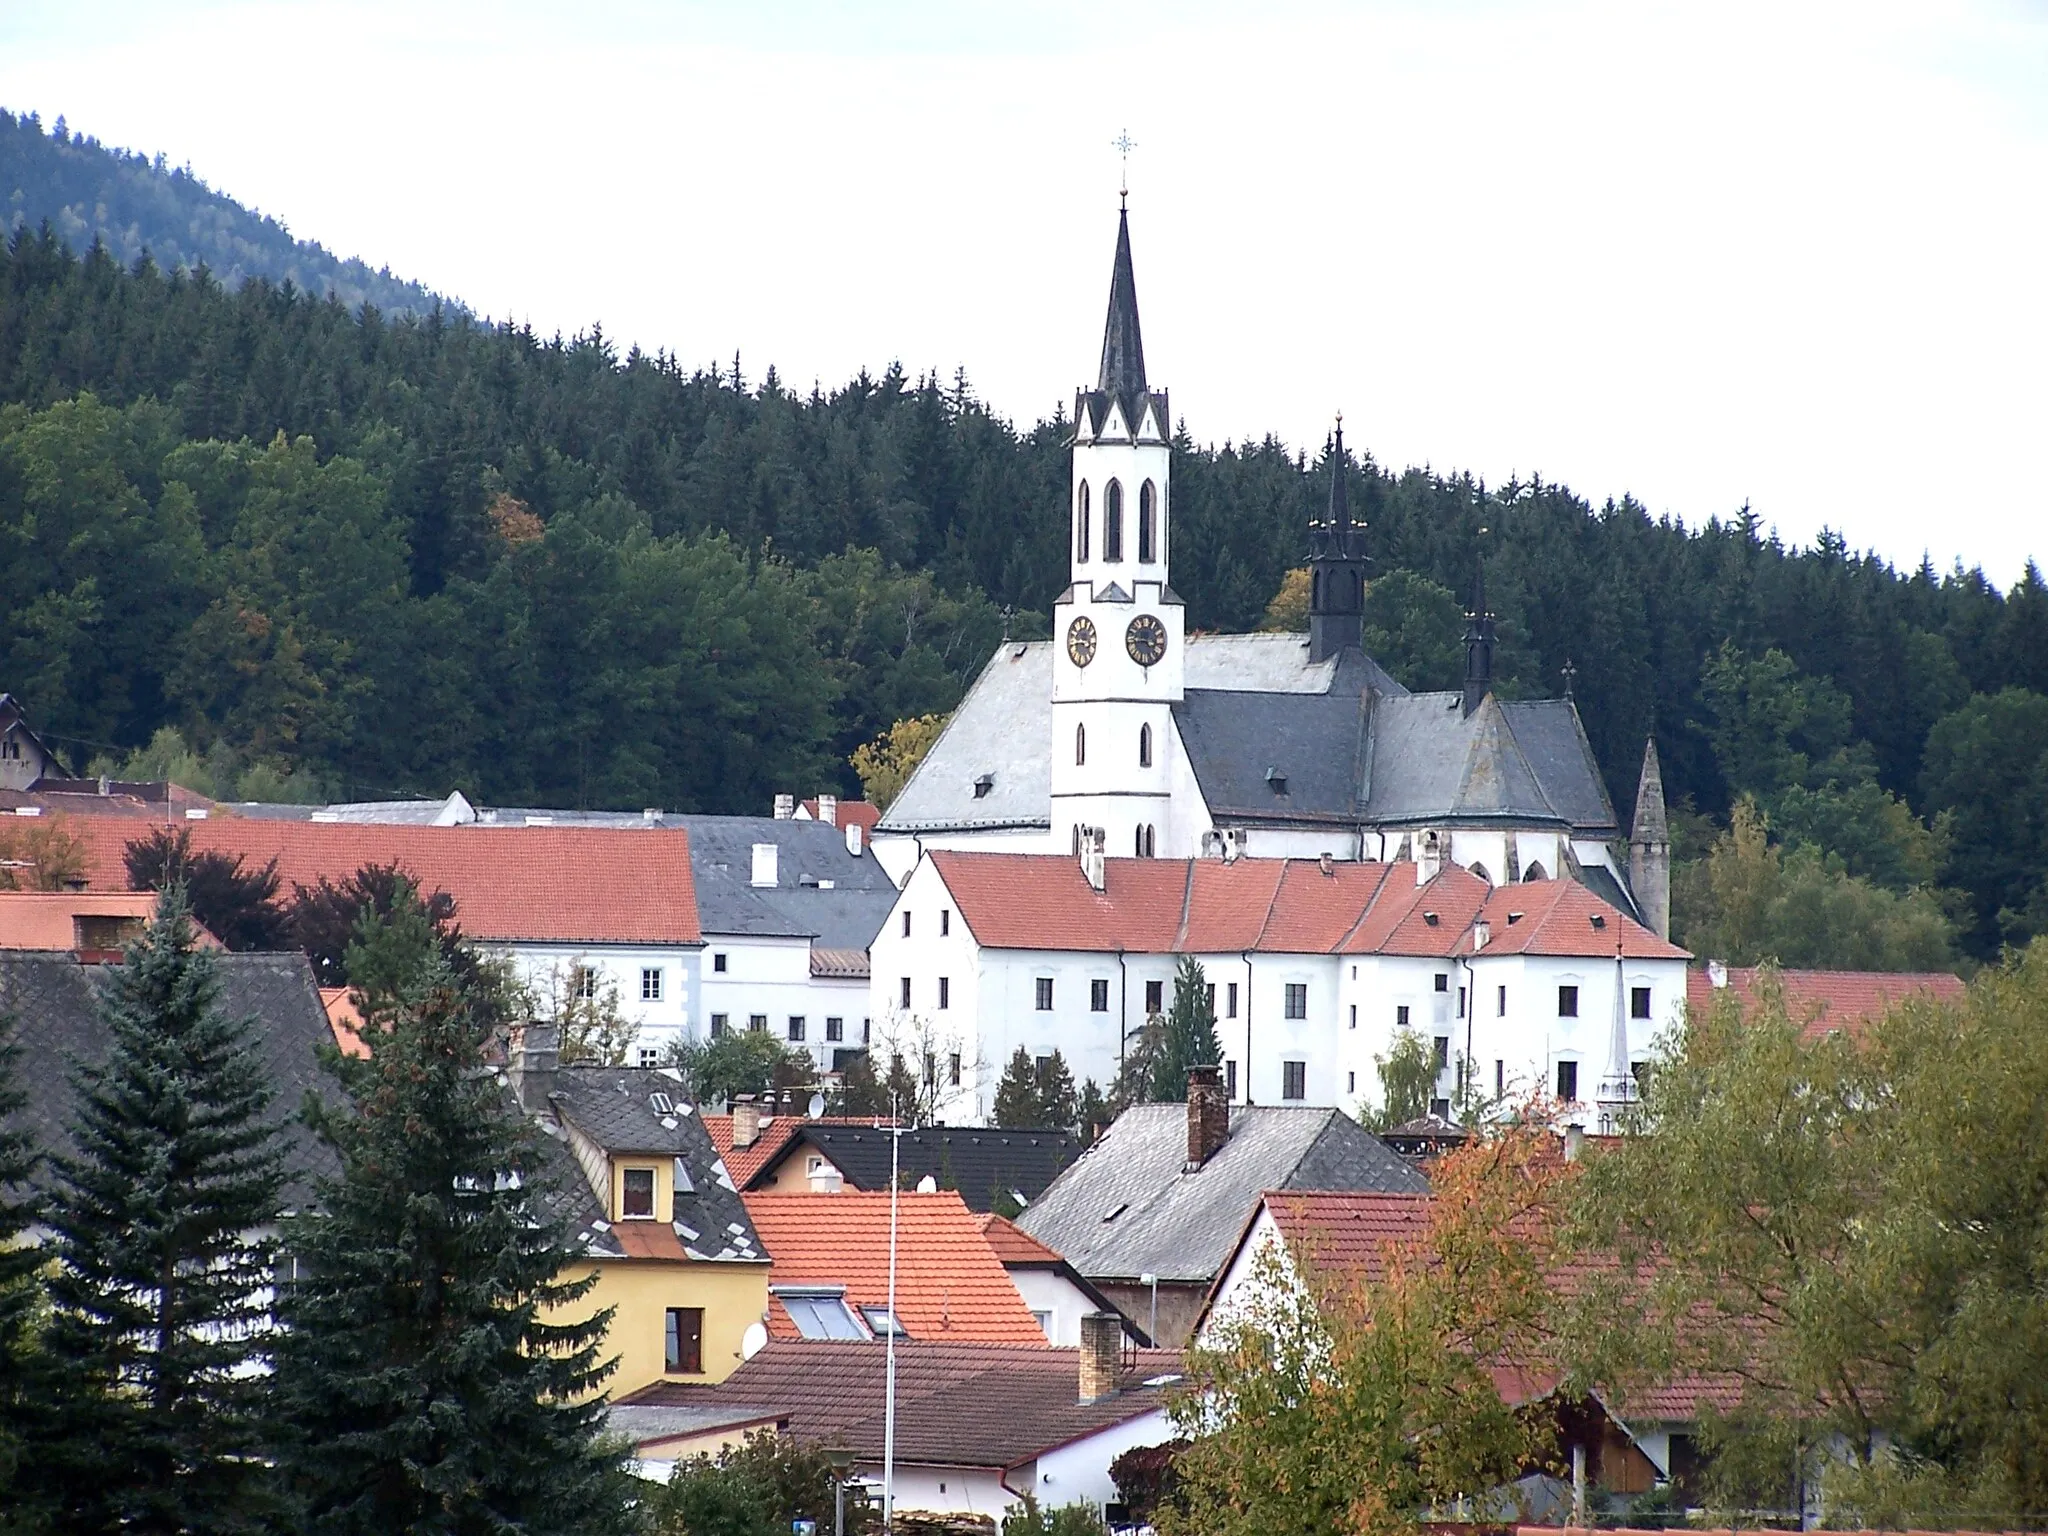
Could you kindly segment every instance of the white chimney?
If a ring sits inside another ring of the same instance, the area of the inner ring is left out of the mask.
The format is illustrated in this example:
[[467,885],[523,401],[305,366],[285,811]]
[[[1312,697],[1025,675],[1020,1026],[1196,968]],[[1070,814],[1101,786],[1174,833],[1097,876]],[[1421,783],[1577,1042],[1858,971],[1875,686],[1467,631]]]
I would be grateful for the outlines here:
[[820,793],[817,797],[817,820],[822,823],[836,826],[838,803],[835,796]]
[[1102,829],[1083,827],[1081,831],[1081,843],[1080,862],[1084,877],[1093,890],[1102,892],[1105,882],[1104,855],[1105,834]]
[[1490,924],[1484,920],[1477,920],[1473,926],[1473,945],[1475,953],[1484,949],[1490,941]]
[[846,848],[851,855],[858,857],[863,853],[864,838],[861,823],[851,820],[844,829]]
[[1710,959],[1706,967],[1710,984],[1713,989],[1725,989],[1728,984],[1728,971],[1724,962]]
[[793,794],[777,794],[774,803],[774,818],[778,820],[786,820],[793,819],[795,810],[795,800]]
[[1441,838],[1438,832],[1432,830],[1424,833],[1421,838],[1416,860],[1417,884],[1424,884],[1436,877],[1441,871],[1443,854]]
[[775,888],[778,883],[778,863],[779,849],[777,843],[753,843],[751,881],[752,886],[759,888]]

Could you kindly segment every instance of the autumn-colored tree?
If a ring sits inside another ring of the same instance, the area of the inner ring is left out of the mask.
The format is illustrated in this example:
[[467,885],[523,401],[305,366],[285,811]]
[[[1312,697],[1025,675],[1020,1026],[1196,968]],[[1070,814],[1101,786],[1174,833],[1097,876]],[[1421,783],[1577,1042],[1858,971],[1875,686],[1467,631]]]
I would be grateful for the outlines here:
[[1263,631],[1304,633],[1308,630],[1312,591],[1311,572],[1305,566],[1287,570],[1280,587],[1268,604],[1259,627]]
[[899,720],[870,742],[855,748],[850,760],[863,785],[866,800],[883,810],[889,807],[942,732],[950,716],[934,714]]
[[1549,1460],[1555,1437],[1547,1418],[1504,1399],[1500,1384],[1540,1380],[1548,1368],[1553,1217],[1569,1170],[1547,1128],[1509,1127],[1448,1154],[1432,1169],[1434,1195],[1413,1239],[1389,1243],[1371,1272],[1322,1261],[1313,1236],[1297,1252],[1261,1251],[1243,1301],[1187,1359],[1194,1388],[1172,1410],[1191,1443],[1176,1461],[1180,1489],[1156,1516],[1166,1536],[1263,1536],[1276,1532],[1407,1533],[1429,1513],[1466,1500],[1465,1508],[1494,1513],[1496,1491],[1526,1468]]
[[33,817],[8,817],[0,823],[0,890],[58,891],[84,884],[84,848],[66,818],[58,814]]

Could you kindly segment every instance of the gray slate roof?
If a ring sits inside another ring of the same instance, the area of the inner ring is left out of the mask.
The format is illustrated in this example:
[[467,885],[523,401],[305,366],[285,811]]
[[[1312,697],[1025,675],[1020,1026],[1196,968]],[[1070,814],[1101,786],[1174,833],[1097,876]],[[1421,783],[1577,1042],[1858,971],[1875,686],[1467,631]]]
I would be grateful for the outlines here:
[[[663,818],[666,824],[688,828],[701,931],[711,936],[808,937],[822,948],[865,950],[885,921],[898,893],[872,853],[850,854],[842,829],[821,822],[767,817],[682,816]],[[752,886],[752,849],[758,843],[773,843],[778,849],[777,885],[771,888]]]
[[1078,1272],[1098,1282],[1156,1274],[1162,1282],[1204,1283],[1213,1279],[1226,1262],[1262,1193],[1276,1189],[1357,1190],[1416,1193],[1428,1189],[1425,1177],[1339,1110],[1261,1106],[1232,1108],[1230,1140],[1200,1168],[1186,1172],[1186,1105],[1170,1103],[1131,1107],[1015,1221],[1018,1227],[1062,1254]]
[[[607,1152],[679,1158],[691,1188],[677,1189],[670,1221],[686,1256],[706,1260],[764,1261],[766,1257],[743,1203],[694,1107],[683,1101],[681,1077],[668,1068],[568,1066],[558,1070],[546,1093],[555,1120],[564,1121]],[[552,1172],[561,1191],[558,1207],[573,1222],[578,1243],[600,1256],[622,1256],[624,1252],[593,1190],[561,1140],[561,1131],[543,1119],[542,1124],[562,1153]],[[656,1094],[666,1099],[666,1109],[655,1101]]]
[[[288,1205],[303,1202],[316,1178],[339,1171],[330,1149],[297,1119],[297,1112],[309,1087],[330,1099],[340,1098],[339,1083],[320,1067],[315,1047],[333,1038],[307,959],[298,953],[214,954],[220,980],[219,1005],[231,1015],[253,1018],[255,1046],[274,1094],[270,1114],[285,1127]],[[69,1155],[75,1150],[68,1129],[75,1103],[70,1079],[71,1061],[103,1061],[107,1038],[97,1012],[98,990],[117,968],[81,964],[69,953],[0,951],[0,1012],[13,1015],[20,1052],[16,1079],[28,1098],[19,1115],[38,1147],[48,1154]]]
[[[1018,1196],[1027,1203],[1037,1198],[1075,1158],[1080,1141],[1071,1131],[934,1126],[919,1128],[902,1135],[897,1155],[898,1172],[911,1184],[930,1174],[942,1188],[956,1189],[971,1211],[992,1211],[1003,1196]],[[855,1125],[806,1123],[778,1155],[758,1171],[749,1184],[754,1186],[806,1145],[828,1157],[855,1189],[885,1192],[889,1187],[892,1133],[886,1129]]]

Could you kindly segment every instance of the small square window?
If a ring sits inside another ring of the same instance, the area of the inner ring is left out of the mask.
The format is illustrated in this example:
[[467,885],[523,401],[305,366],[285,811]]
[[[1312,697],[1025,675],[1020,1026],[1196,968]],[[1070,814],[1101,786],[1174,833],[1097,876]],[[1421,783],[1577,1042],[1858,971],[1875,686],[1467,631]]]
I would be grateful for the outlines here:
[[642,1167],[627,1167],[622,1174],[620,1214],[622,1219],[652,1219],[654,1215],[655,1193],[655,1169]]
[[1092,1012],[1107,1012],[1109,1008],[1109,982],[1105,979],[1093,979],[1090,984],[1090,1007]]
[[787,1023],[787,1039],[792,1042],[803,1042],[806,1037],[806,1021],[805,1016],[789,1016]]
[[754,1014],[749,1016],[749,1031],[755,1033],[765,1033],[767,1028],[768,1020],[767,1014]]
[[1150,980],[1145,983],[1145,1009],[1148,1014],[1162,1014],[1164,1010],[1163,1005],[1163,982],[1158,980]]
[[712,1013],[710,1017],[710,1034],[714,1039],[722,1036],[727,1032],[729,1015],[722,1013]]
[[728,969],[728,957],[726,953],[720,952],[713,952],[713,969],[715,973],[725,973]]
[[1284,1014],[1287,1019],[1296,1020],[1307,1019],[1307,983],[1287,983],[1285,989],[1285,999]]
[[1447,993],[1449,985],[1448,973],[1437,973],[1434,978],[1434,991],[1441,993]]
[[1053,1007],[1053,979],[1048,977],[1035,978],[1035,1006],[1037,1011],[1051,1011]]
[[1306,1063],[1302,1061],[1287,1061],[1283,1064],[1283,1078],[1282,1099],[1290,1101],[1300,1101],[1306,1099]]
[[837,1043],[844,1040],[844,1021],[842,1017],[828,1016],[825,1021],[826,1041],[832,1043]]
[[942,909],[939,915],[940,931],[941,936],[948,936],[950,932],[950,909]]
[[949,1009],[950,1003],[950,978],[941,975],[938,979],[937,992],[937,1007],[941,1010]]
[[1558,990],[1558,1016],[1573,1018],[1578,1017],[1579,988],[1575,985],[1559,985]]
[[641,970],[640,980],[642,1001],[662,1001],[664,986],[664,974],[662,969],[657,967],[646,967]]
[[660,1054],[656,1047],[642,1046],[637,1049],[638,1065],[643,1068],[653,1068],[659,1064]]
[[1567,1103],[1577,1102],[1578,1096],[1578,1064],[1574,1061],[1559,1061],[1556,1066],[1556,1079],[1557,1097],[1560,1102]]
[[1648,1020],[1651,1016],[1651,988],[1644,986],[1631,987],[1630,998],[1630,1018]]

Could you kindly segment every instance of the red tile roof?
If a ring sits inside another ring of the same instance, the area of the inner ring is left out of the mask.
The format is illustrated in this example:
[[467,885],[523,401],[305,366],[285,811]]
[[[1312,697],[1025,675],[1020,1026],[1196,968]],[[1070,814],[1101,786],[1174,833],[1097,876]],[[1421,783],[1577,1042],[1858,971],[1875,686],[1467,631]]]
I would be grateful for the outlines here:
[[[154,913],[157,897],[151,892],[48,892],[0,891],[0,949],[50,951],[78,949],[77,918],[106,918],[127,925],[145,925]],[[195,924],[197,947],[219,949],[220,945],[211,933]]]
[[361,1038],[363,1019],[350,987],[321,987],[319,991],[325,1013],[337,1046],[344,1056],[367,1058],[370,1053],[368,1045]]
[[[193,850],[239,854],[254,868],[276,858],[282,889],[346,879],[365,865],[398,864],[425,889],[444,891],[456,901],[458,922],[464,933],[483,940],[582,943],[695,944],[701,942],[687,831],[679,828],[616,829],[589,827],[430,827],[376,824],[273,821],[216,816],[179,825],[190,832]],[[123,857],[126,846],[144,834],[131,824],[105,818],[79,818],[71,824],[85,848],[88,885],[95,890],[126,890],[129,884]]]
[[[837,804],[832,824],[843,830],[850,825],[858,825],[862,830],[864,844],[871,839],[873,831],[882,816],[882,810],[870,802],[841,800]],[[818,818],[819,803],[816,797],[801,801],[802,808],[813,820]]]
[[[1046,1345],[1046,1337],[957,1191],[898,1195],[897,1316],[912,1338]],[[891,1195],[843,1190],[835,1194],[746,1193],[745,1205],[771,1261],[769,1285],[844,1286],[846,1303],[856,1308],[887,1304]],[[797,1330],[780,1303],[771,1298],[769,1328],[772,1338],[796,1338]]]
[[[1954,1005],[1964,1000],[1968,989],[1959,977],[1950,973],[1776,970],[1790,1018],[1801,1021],[1809,1038],[1842,1028],[1853,1033],[1882,1017],[1893,1006],[1916,998]],[[1745,1013],[1758,1003],[1761,979],[1769,973],[1763,968],[1726,968],[1726,988],[1715,988],[1708,967],[1688,970],[1687,999],[1690,1008],[1709,1009],[1725,995],[1732,995]]]
[[1454,864],[1420,885],[1413,863],[1320,862],[1296,859],[1105,859],[1103,891],[1090,888],[1076,859],[1063,856],[936,851],[929,855],[976,942],[994,948],[1167,954],[1238,952],[1382,954],[1442,957],[1471,952],[1471,924],[1483,914],[1492,914],[1492,944],[1511,953],[1611,956],[1618,941],[1630,958],[1684,958],[1686,952],[1665,942],[1573,880],[1556,879],[1492,888],[1485,880]]
[[999,1261],[1006,1266],[1057,1266],[1064,1262],[1061,1254],[1025,1233],[1007,1218],[995,1212],[986,1212],[977,1217],[982,1232]]

